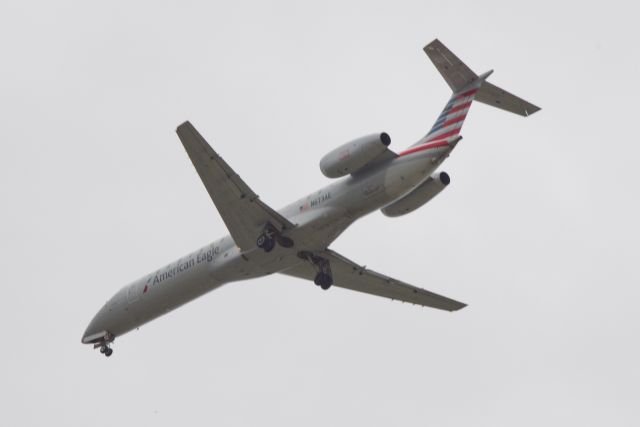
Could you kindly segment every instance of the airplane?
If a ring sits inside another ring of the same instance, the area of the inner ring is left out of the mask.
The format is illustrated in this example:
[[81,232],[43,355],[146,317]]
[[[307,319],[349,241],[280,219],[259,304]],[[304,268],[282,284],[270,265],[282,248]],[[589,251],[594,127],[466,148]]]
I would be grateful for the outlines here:
[[189,121],[183,123],[175,130],[230,234],[194,251],[122,288],[105,303],[88,325],[80,342],[91,344],[107,357],[111,356],[114,339],[170,311],[227,283],[278,273],[308,280],[325,291],[334,286],[423,306],[449,311],[461,310],[466,304],[378,273],[352,261],[329,248],[330,244],[356,220],[377,210],[390,218],[405,215],[426,204],[449,185],[450,177],[446,172],[437,170],[461,140],[460,132],[473,100],[526,117],[537,112],[540,108],[488,82],[490,71],[478,76],[436,38],[423,49],[453,92],[429,132],[408,148],[398,153],[389,150],[391,139],[386,132],[370,134],[346,143],[326,154],[320,161],[320,171],[335,182],[277,211],[268,206],[213,149]]

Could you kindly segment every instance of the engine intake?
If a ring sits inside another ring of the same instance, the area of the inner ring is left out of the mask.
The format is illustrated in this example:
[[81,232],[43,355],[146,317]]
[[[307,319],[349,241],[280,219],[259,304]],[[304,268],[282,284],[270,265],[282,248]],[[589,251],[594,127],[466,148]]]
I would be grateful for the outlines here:
[[367,135],[349,142],[333,150],[324,156],[320,162],[320,169],[325,176],[331,178],[338,178],[358,171],[385,151],[392,140],[387,133],[383,132],[378,134]]

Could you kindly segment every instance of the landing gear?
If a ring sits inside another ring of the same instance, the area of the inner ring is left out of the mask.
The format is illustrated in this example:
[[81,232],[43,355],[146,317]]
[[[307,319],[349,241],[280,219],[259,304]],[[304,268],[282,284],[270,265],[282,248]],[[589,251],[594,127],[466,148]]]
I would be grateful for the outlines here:
[[102,343],[104,344],[100,345],[100,353],[104,354],[106,357],[110,357],[112,355],[113,351],[113,349],[109,347],[109,344],[107,343]]
[[320,272],[315,276],[314,283],[318,286],[319,286],[324,290],[328,290],[331,286],[333,284],[333,280],[331,275],[324,273]]
[[285,248],[290,248],[294,246],[294,244],[293,240],[285,236],[278,234],[277,236],[276,234],[276,239],[279,245]]
[[267,223],[265,227],[263,232],[259,235],[256,241],[256,245],[260,248],[267,252],[271,252],[275,247],[276,243],[285,248],[290,248],[294,246],[294,242],[291,238],[281,235],[280,231],[275,228],[271,223]]
[[261,248],[266,252],[270,252],[274,249],[275,245],[276,242],[274,238],[269,236],[265,233],[263,233],[257,238],[256,245],[260,248]]
[[321,257],[317,256],[310,252],[304,251],[300,251],[297,256],[307,261],[313,265],[317,272],[313,282],[324,290],[328,290],[333,284],[333,279],[329,261]]
[[113,341],[114,341],[115,337],[112,333],[107,333],[101,340],[94,344],[94,349],[99,348],[100,353],[106,355],[104,356],[109,357],[113,354],[113,350],[110,346]]

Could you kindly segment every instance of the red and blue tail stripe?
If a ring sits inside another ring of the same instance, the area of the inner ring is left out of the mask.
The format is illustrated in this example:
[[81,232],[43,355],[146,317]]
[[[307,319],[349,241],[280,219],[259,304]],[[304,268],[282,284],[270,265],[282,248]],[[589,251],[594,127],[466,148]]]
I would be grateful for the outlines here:
[[421,142],[422,143],[450,138],[459,134],[472,102],[475,95],[478,90],[479,84],[478,87],[474,87],[461,93],[454,93],[429,132]]
[[446,147],[453,143],[457,142],[462,127],[475,96],[484,80],[479,80],[459,91],[454,92],[429,132],[422,138],[408,149],[398,154],[401,156],[410,154],[421,151]]
[[434,158],[442,158],[441,153],[454,147],[461,138],[460,132],[472,103],[477,96],[477,101],[521,115],[527,116],[539,110],[539,107],[525,101],[486,81],[494,70],[490,70],[478,76],[444,45],[436,38],[424,47],[424,51],[435,66],[453,92],[451,97],[428,133],[405,151],[401,152],[399,156],[407,155],[424,151],[434,150],[433,154]]

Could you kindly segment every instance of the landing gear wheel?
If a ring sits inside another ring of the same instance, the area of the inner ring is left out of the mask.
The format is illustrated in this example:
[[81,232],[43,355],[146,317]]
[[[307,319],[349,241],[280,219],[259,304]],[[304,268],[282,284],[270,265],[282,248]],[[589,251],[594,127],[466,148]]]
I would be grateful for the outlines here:
[[321,272],[316,275],[314,279],[314,283],[319,286],[324,290],[328,290],[331,286],[333,284],[333,280],[331,276],[331,275]]
[[258,237],[256,241],[256,245],[261,248],[267,252],[269,252],[273,250],[276,244],[276,243],[285,248],[290,248],[294,246],[294,242],[291,238],[287,237],[281,235],[281,231],[279,230],[270,223],[267,223],[264,228],[262,233]]
[[113,351],[112,349],[107,347],[104,352],[104,353],[106,357],[110,357],[112,355]]
[[261,234],[257,239],[256,241],[256,245],[261,248],[266,252],[269,252],[273,250],[275,246],[275,240],[265,234]]
[[273,238],[269,238],[263,248],[265,251],[266,252],[271,252],[274,248],[276,243],[274,239]]
[[99,352],[100,350],[100,353],[104,354],[107,348],[107,347],[103,345],[102,347],[101,345]]
[[297,253],[298,257],[312,264],[317,273],[314,279],[314,283],[319,286],[324,290],[328,290],[333,284],[333,278],[331,270],[330,262],[326,259],[316,255],[314,253],[306,251],[301,251]]
[[276,238],[279,245],[285,248],[290,248],[294,246],[294,244],[293,240],[287,237],[279,235],[277,235]]

